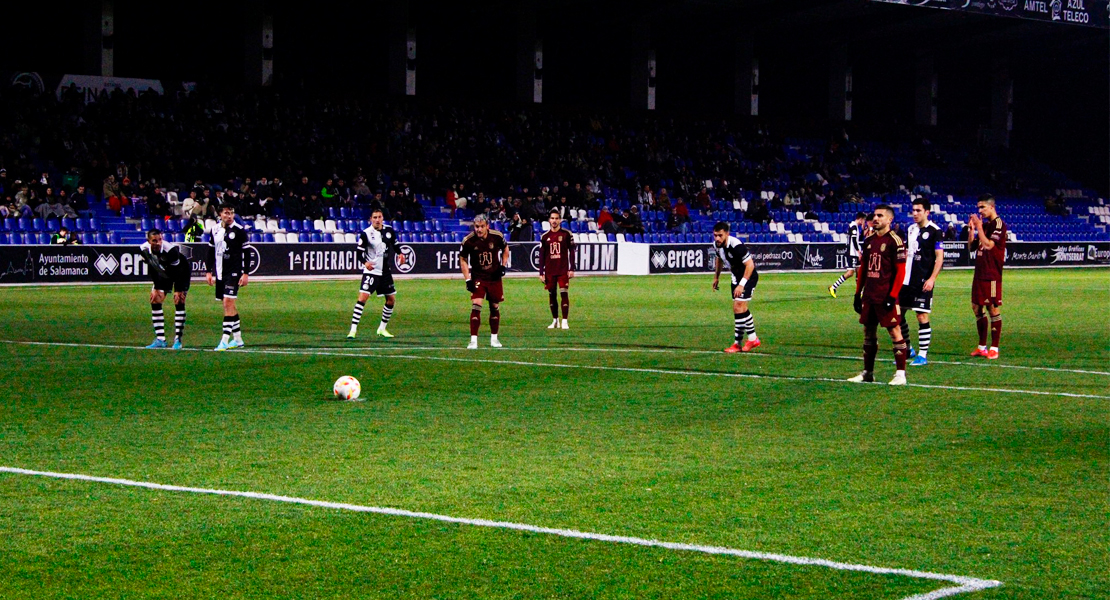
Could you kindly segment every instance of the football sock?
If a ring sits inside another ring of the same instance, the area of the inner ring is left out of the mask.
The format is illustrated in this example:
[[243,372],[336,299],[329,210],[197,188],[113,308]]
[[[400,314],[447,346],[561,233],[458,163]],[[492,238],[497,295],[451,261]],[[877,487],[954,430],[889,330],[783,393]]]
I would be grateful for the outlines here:
[[560,291],[561,309],[561,313],[564,320],[568,319],[570,302],[569,299],[569,292],[565,291]]
[[557,319],[559,315],[558,310],[559,308],[556,295],[557,291],[553,289],[549,291],[549,306],[551,314],[553,319]]
[[736,343],[740,342],[742,334],[745,329],[743,315],[747,313],[734,313],[734,339]]
[[926,357],[931,341],[931,324],[928,322],[919,324],[919,347],[918,356]]
[[754,324],[754,319],[749,310],[736,316],[742,329],[737,331],[736,336],[737,343],[740,339],[741,331],[746,332],[749,340],[753,340],[757,339]]
[[231,325],[234,318],[229,316],[224,316],[223,323],[223,330],[222,343],[227,343],[230,339],[232,332]]
[[165,339],[163,305],[159,303],[157,304],[151,302],[151,317],[156,339],[164,341]]
[[846,277],[842,274],[832,286],[834,290],[838,289],[846,280]]
[[379,329],[385,329],[389,322],[392,316],[393,312],[393,306],[386,304],[383,308],[381,322]]
[[986,348],[988,327],[989,323],[987,314],[983,314],[978,316],[976,321],[979,337],[979,346],[982,350]]
[[900,328],[902,336],[902,339],[908,342],[910,339],[910,329],[909,324],[903,313],[900,324]]
[[365,302],[356,302],[353,310],[353,314],[351,323],[353,327],[357,327],[362,317],[365,305]]
[[234,339],[238,342],[242,342],[241,329],[241,324],[239,316],[235,314],[232,318],[231,328]]
[[500,315],[499,308],[491,305],[489,320],[491,334],[495,336],[499,333]]
[[865,334],[865,339],[863,347],[864,355],[864,372],[873,373],[878,347],[877,339],[873,335],[869,336]]
[[996,350],[1000,346],[1000,342],[1002,327],[1002,318],[1000,314],[999,315],[991,316],[990,320],[991,338],[991,347]]
[[183,339],[183,333],[186,321],[186,307],[185,303],[175,304],[175,335],[176,339]]
[[481,306],[476,304],[472,305],[472,309],[470,317],[470,330],[471,336],[476,336],[480,327],[481,319]]
[[902,341],[894,343],[894,353],[896,365],[896,369],[899,371],[904,372],[906,368],[906,364],[908,353],[908,343],[903,339]]

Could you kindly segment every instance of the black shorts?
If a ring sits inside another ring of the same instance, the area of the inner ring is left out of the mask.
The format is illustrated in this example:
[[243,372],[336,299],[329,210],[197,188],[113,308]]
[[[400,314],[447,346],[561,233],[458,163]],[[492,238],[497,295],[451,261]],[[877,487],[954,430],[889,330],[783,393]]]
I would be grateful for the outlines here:
[[236,299],[238,294],[241,274],[228,274],[226,280],[221,280],[217,279],[215,285],[215,296],[218,301],[226,298]]
[[186,292],[189,290],[191,281],[189,276],[179,276],[181,277],[167,278],[155,277],[153,284],[153,289],[169,294],[175,292]]
[[736,297],[736,291],[739,286],[739,280],[733,275],[731,288],[734,301],[751,301],[753,292],[757,285],[759,276],[757,272],[753,272],[752,276],[748,279],[742,292],[739,297]]
[[396,291],[393,278],[392,273],[388,271],[380,275],[364,273],[362,279],[360,286],[360,292],[368,294],[376,294],[380,296],[395,295]]
[[849,269],[855,270],[859,268],[859,255],[849,252],[846,257],[847,258],[848,268]]
[[903,286],[899,294],[899,305],[903,307],[907,307],[915,312],[922,313],[930,313],[933,295],[933,291],[924,291],[919,287]]

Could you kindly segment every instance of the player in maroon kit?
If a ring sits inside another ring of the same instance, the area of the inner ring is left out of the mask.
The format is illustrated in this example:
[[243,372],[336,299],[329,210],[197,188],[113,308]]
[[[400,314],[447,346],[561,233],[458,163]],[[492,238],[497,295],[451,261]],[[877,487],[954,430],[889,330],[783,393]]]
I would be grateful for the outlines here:
[[499,304],[504,300],[502,280],[509,260],[509,249],[502,234],[489,228],[489,222],[482,213],[473,218],[474,231],[465,237],[462,243],[460,255],[460,267],[472,300],[472,310],[470,318],[470,327],[471,337],[467,349],[477,349],[477,334],[480,326],[483,301],[489,299],[490,311],[489,321],[491,333],[490,347],[499,348],[503,346],[498,339],[500,319]]
[[878,349],[877,330],[878,325],[885,327],[892,338],[897,372],[889,385],[906,385],[905,371],[908,349],[900,330],[901,315],[898,300],[905,275],[906,249],[902,239],[889,228],[895,215],[893,209],[886,205],[881,205],[876,208],[872,221],[872,235],[865,239],[861,256],[854,305],[856,312],[860,314],[859,322],[864,325],[864,370],[858,375],[848,380],[854,382],[874,382],[874,365]]
[[[970,354],[998,360],[1002,325],[1000,310],[1002,303],[1002,274],[1007,236],[1007,228],[997,213],[994,196],[985,193],[977,200],[978,215],[969,215],[968,226],[969,250],[976,253],[972,297],[972,305],[976,318],[980,345]],[[988,327],[990,331],[991,343],[989,349],[986,344]]]
[[[574,277],[573,267],[575,252],[575,242],[571,233],[561,228],[562,218],[559,210],[552,210],[549,215],[550,230],[541,236],[541,246],[539,260],[539,276],[549,294],[549,305],[553,320],[547,329],[569,329],[569,280]],[[559,312],[561,304],[562,321],[560,325]],[[558,303],[556,295],[557,289],[559,294]]]

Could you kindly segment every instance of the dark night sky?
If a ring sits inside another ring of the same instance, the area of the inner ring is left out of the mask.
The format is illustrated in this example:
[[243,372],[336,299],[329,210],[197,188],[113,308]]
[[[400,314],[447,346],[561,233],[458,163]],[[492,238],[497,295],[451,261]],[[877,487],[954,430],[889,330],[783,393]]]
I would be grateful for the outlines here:
[[[647,19],[658,60],[658,105],[661,113],[672,111],[727,115],[732,109],[733,36],[742,22],[754,31],[761,68],[761,113],[769,120],[785,123],[821,123],[827,115],[828,49],[832,40],[848,40],[853,65],[855,124],[862,131],[909,125],[913,122],[913,56],[919,50],[934,52],[940,76],[939,112],[942,128],[970,134],[989,124],[990,74],[996,59],[1007,59],[1015,84],[1014,145],[1105,191],[1110,172],[1110,40],[1106,31],[898,6],[874,5],[862,0],[711,0],[616,2],[559,1],[540,3],[537,27],[545,49],[545,104],[619,110],[629,105],[629,48],[635,18]],[[160,3],[155,12],[144,0],[116,0],[116,75],[235,84],[241,82],[245,12],[237,2],[202,0],[185,3]],[[513,95],[515,2],[488,0],[452,5],[410,0],[410,22],[418,34],[418,97],[444,103],[508,102]],[[281,81],[321,88],[357,87],[370,96],[384,92],[388,53],[385,37],[388,10],[379,3],[318,2],[275,5],[275,70]],[[82,11],[61,11],[47,3],[23,3],[10,14],[21,26],[7,28],[8,43],[0,58],[0,70],[34,70],[52,74],[84,72]]]

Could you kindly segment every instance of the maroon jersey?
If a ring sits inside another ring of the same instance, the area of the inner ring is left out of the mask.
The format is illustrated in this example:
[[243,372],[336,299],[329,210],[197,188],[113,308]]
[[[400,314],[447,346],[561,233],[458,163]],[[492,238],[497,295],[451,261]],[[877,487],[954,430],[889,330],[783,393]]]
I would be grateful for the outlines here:
[[547,231],[541,238],[541,245],[539,270],[541,275],[550,276],[561,276],[572,270],[571,266],[574,262],[575,243],[572,234],[563,228],[557,232]]
[[483,281],[496,281],[500,279],[499,272],[501,265],[501,254],[507,246],[504,238],[501,233],[491,229],[485,238],[480,238],[477,234],[472,232],[464,238],[461,247],[461,257],[466,259],[470,269],[472,279]]
[[995,243],[991,250],[979,250],[979,243],[978,236],[971,242],[970,251],[977,251],[974,274],[974,280],[985,280],[1000,281],[1005,257],[1005,247],[1007,236],[1007,229],[1001,218],[997,217],[991,221],[982,223],[983,235]]
[[857,284],[862,286],[862,299],[869,304],[880,305],[889,297],[898,295],[905,273],[906,251],[904,241],[891,230],[883,235],[871,235],[865,240],[861,257],[861,276]]

